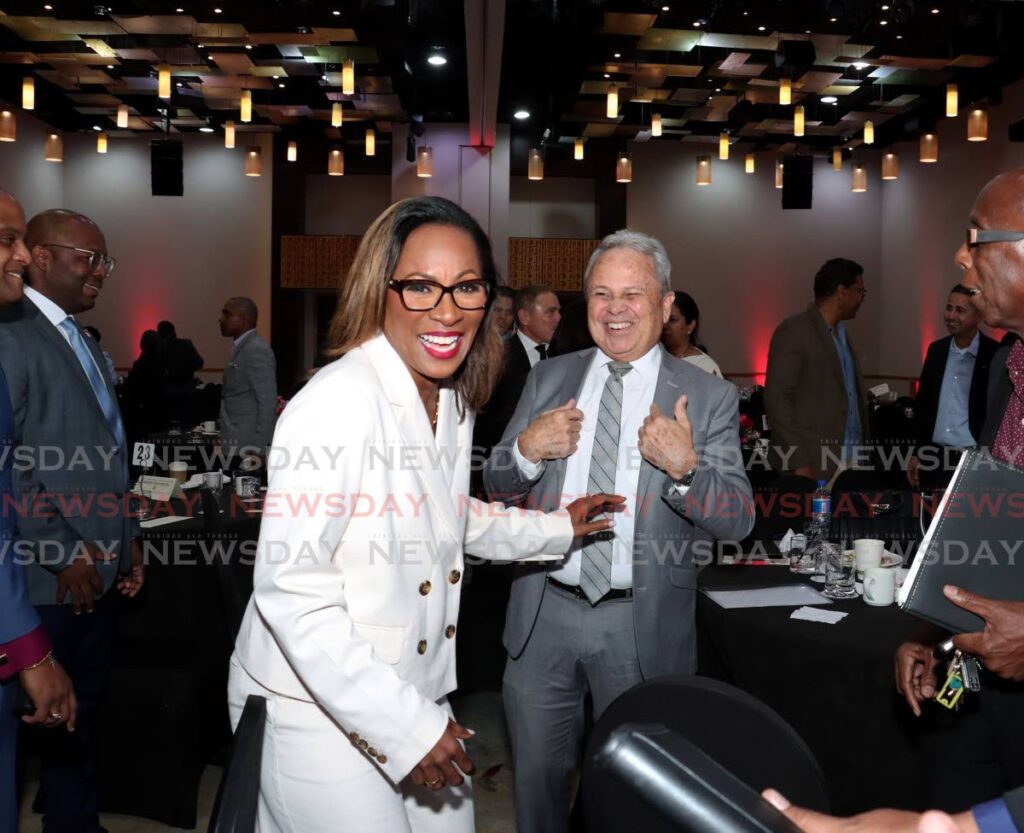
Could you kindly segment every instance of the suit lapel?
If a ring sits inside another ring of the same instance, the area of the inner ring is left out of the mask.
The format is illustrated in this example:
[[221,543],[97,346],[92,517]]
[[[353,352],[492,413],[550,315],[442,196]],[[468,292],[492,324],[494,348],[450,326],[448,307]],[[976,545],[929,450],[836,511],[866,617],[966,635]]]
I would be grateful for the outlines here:
[[811,304],[808,309],[808,314],[813,323],[814,330],[817,334],[830,367],[832,371],[833,377],[845,395],[846,386],[835,340],[830,331],[827,324],[815,306]]
[[[455,538],[461,542],[463,536],[460,531],[451,482],[446,474],[430,423],[410,373],[382,334],[361,345],[374,367],[398,425],[400,434],[400,444],[414,460],[416,473],[439,516]],[[454,396],[450,389],[441,389],[442,399],[438,422],[453,420]]]
[[[661,365],[656,385],[653,403],[666,415],[670,417],[674,414],[675,404],[681,394],[686,393],[682,386],[679,371],[680,361],[661,348]],[[652,466],[647,460],[643,458],[638,481],[638,497],[653,494],[660,494],[660,487],[652,491],[652,480],[656,474],[665,477],[664,473]]]
[[[562,393],[559,401],[550,406],[557,407],[565,403],[569,398],[573,398],[578,403],[587,372],[596,353],[596,348],[592,348],[572,354],[578,360],[567,363],[566,371],[559,387]],[[547,463],[552,467],[558,494],[564,493],[564,481],[567,465],[567,458],[561,458]]]

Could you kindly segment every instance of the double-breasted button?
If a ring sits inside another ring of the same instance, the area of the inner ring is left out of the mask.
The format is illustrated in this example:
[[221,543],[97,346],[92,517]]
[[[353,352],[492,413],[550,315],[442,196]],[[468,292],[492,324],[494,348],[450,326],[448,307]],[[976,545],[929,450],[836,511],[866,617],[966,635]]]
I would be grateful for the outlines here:
[[461,578],[461,572],[458,570],[452,570],[449,574],[448,579],[451,584],[455,584],[459,582]]
[[423,597],[430,593],[432,586],[431,582],[428,580],[424,580],[419,586],[419,592]]
[[369,747],[366,751],[369,756],[375,758],[376,758],[378,754],[377,750],[371,747]]
[[445,637],[449,639],[453,638],[457,628],[453,625],[448,625],[445,630]]
[[367,750],[368,748],[368,742],[364,739],[360,739],[358,743],[359,748],[362,750]]
[[357,744],[360,740],[360,736],[355,732],[351,732],[350,735],[351,740]]
[[382,765],[386,764],[388,760],[385,754],[381,754],[376,757],[378,763]]
[[427,642],[424,638],[424,640],[420,640],[417,646],[417,652],[421,655],[425,654],[427,650]]

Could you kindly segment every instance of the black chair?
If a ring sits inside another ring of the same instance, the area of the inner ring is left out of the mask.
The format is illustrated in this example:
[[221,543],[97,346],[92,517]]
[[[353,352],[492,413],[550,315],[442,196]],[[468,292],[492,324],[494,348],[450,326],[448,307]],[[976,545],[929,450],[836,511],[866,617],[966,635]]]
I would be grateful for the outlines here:
[[212,812],[208,833],[251,833],[256,829],[256,824],[266,712],[266,699],[257,695],[249,695],[236,730],[229,757]]
[[593,766],[593,760],[616,729],[627,724],[658,724],[684,737],[756,793],[773,786],[795,803],[822,812],[829,812],[828,786],[812,752],[791,726],[765,704],[740,689],[710,678],[677,676],[650,680],[635,687],[614,701],[598,721],[588,745],[580,793],[588,833],[634,830],[657,833],[677,830],[643,796],[625,788],[606,768]]
[[816,481],[800,475],[782,475],[763,488],[758,489],[754,495],[757,514],[753,530],[746,543],[759,542],[763,544],[780,539],[789,528],[800,533],[809,516],[810,504],[809,496],[816,490]]

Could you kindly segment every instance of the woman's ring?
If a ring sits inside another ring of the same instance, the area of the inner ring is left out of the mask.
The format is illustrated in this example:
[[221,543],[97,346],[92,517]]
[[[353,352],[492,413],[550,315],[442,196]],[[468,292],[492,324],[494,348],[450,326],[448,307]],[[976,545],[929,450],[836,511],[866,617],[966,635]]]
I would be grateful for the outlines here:
[[432,780],[427,780],[423,783],[429,787],[434,787],[441,782],[441,778],[437,778]]
[[51,712],[49,716],[52,719],[58,721],[63,719],[62,713],[57,712]]

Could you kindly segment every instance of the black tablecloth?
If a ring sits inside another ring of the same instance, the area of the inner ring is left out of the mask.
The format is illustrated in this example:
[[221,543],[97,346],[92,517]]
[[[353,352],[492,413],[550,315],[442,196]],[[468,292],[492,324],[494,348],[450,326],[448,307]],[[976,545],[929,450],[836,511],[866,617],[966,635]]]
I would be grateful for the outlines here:
[[[848,616],[834,626],[791,619],[792,607],[725,610],[702,594],[698,602],[699,672],[739,686],[772,707],[795,728],[814,752],[830,785],[833,812],[845,815],[880,806],[925,810],[925,771],[927,764],[918,743],[929,722],[919,722],[895,690],[892,654],[918,621],[893,607],[871,608],[861,600],[837,601],[829,608],[848,612]],[[700,572],[700,588],[762,587],[806,580],[781,567],[712,566]]]

